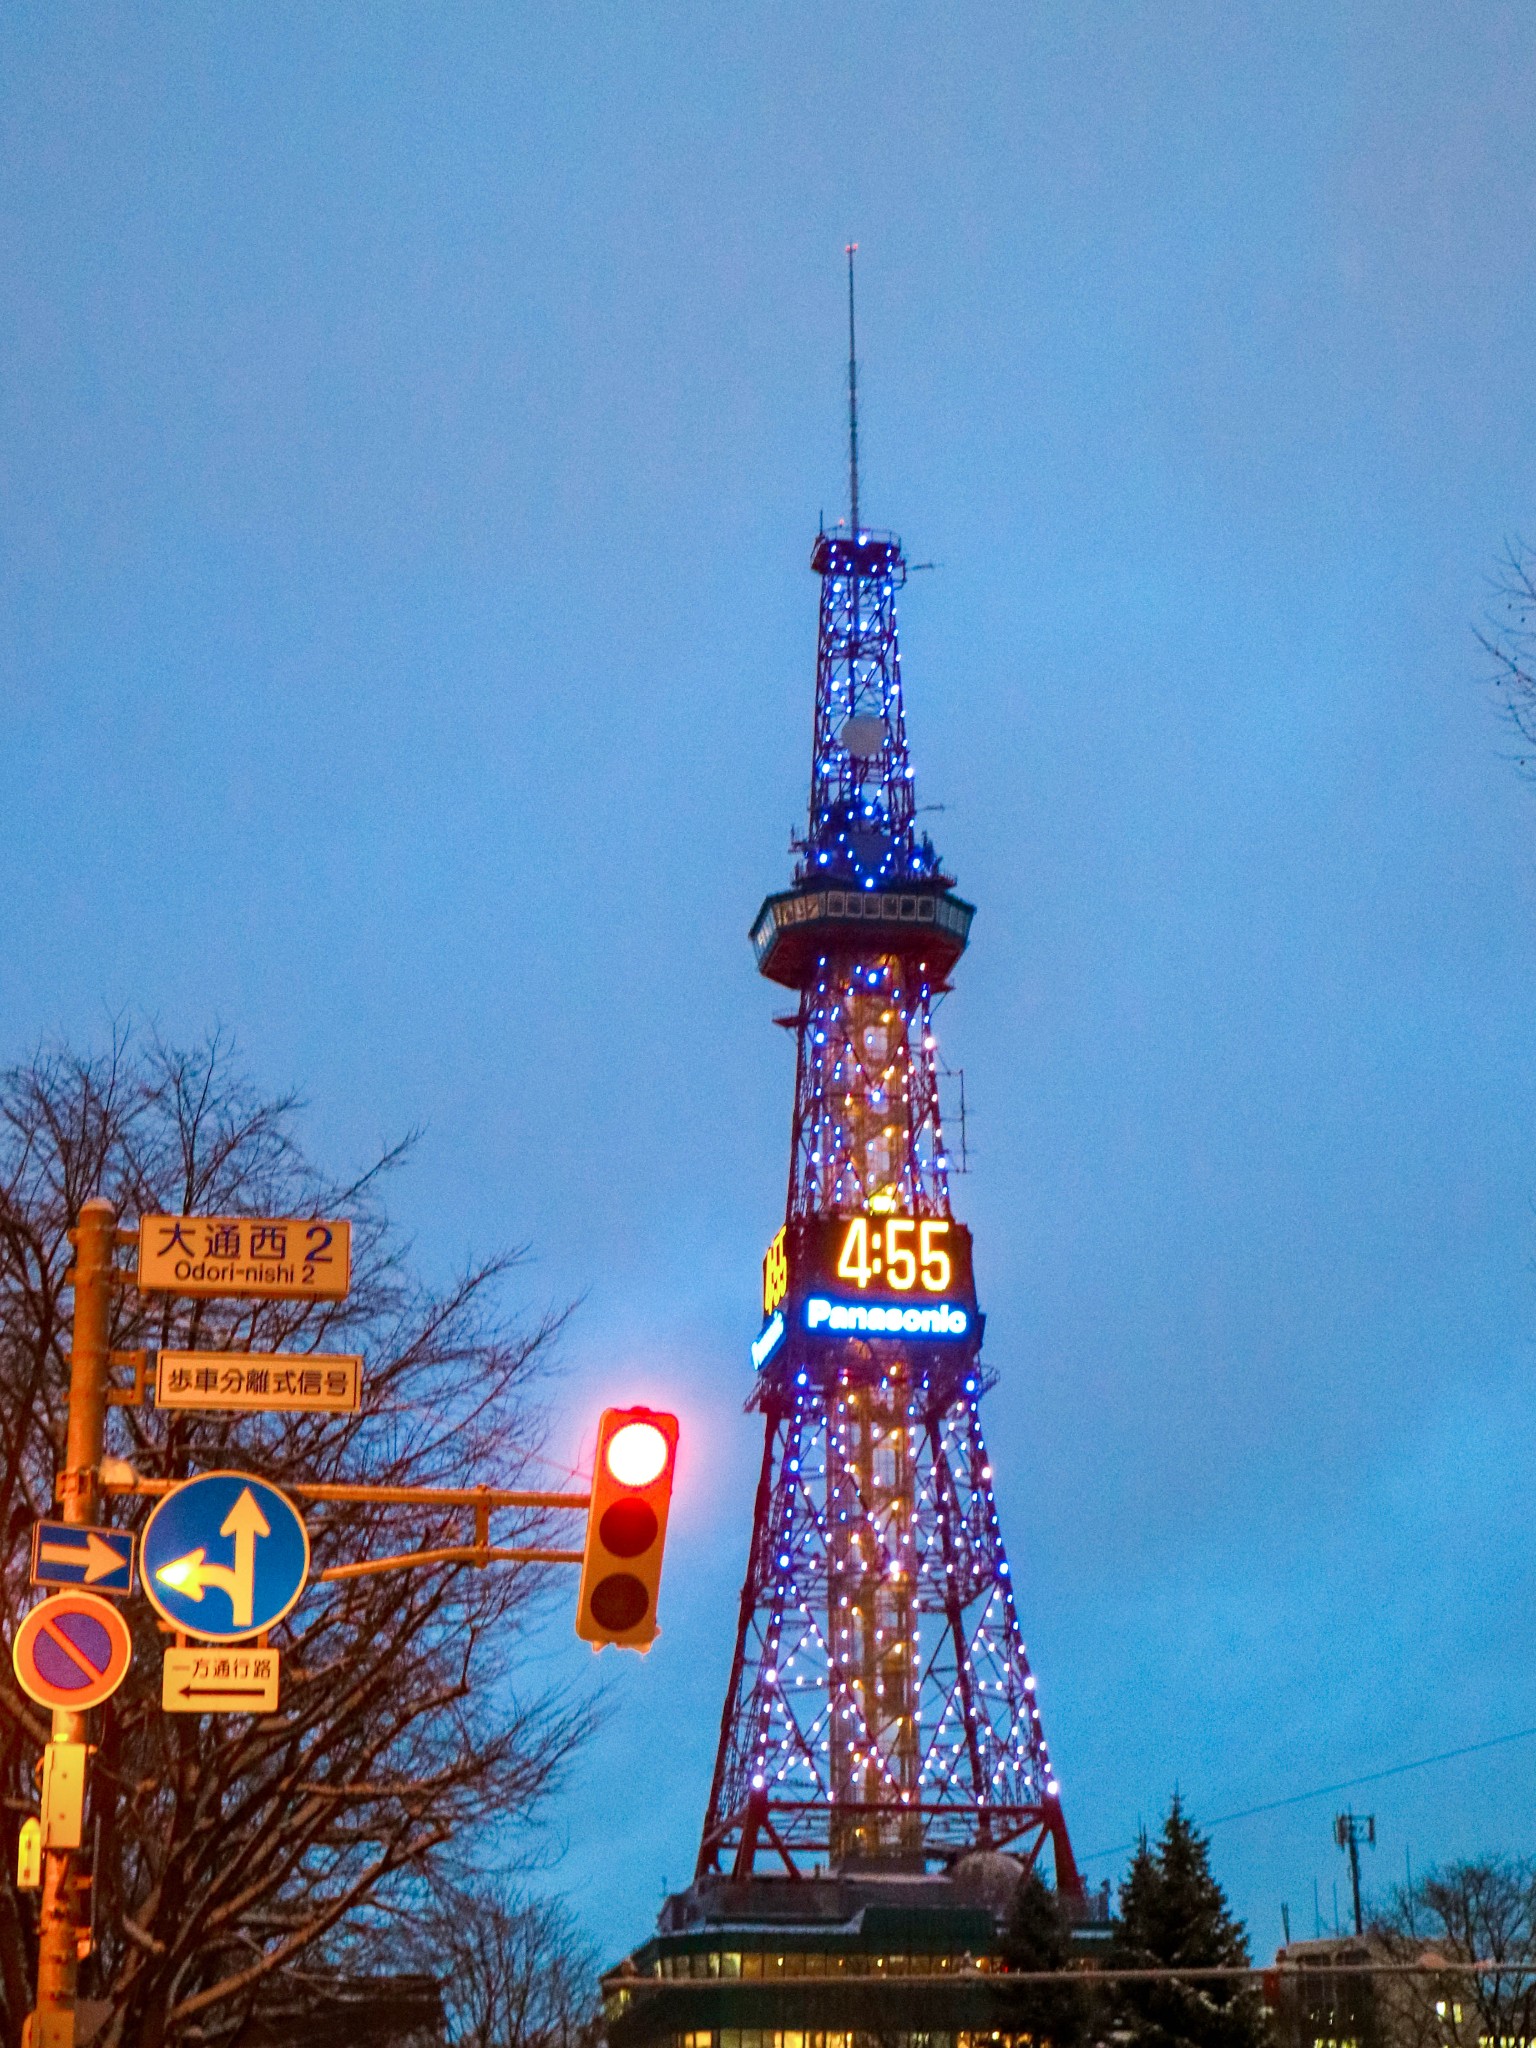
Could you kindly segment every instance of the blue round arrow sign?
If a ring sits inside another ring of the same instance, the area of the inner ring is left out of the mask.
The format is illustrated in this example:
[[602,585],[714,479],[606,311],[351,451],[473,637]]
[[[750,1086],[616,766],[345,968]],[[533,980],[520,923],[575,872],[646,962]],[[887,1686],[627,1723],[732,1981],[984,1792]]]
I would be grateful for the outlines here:
[[311,1557],[305,1523],[283,1492],[252,1475],[220,1471],[185,1482],[160,1500],[146,1524],[141,1541],[141,1581],[147,1597],[162,1617],[184,1633],[215,1641],[237,1640],[270,1628],[293,1608],[302,1593]]

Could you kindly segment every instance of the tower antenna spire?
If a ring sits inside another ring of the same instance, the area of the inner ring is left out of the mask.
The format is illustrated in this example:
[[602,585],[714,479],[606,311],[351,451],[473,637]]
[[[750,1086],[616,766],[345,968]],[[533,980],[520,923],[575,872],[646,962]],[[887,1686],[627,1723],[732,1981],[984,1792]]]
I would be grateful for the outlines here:
[[849,405],[849,456],[851,532],[857,542],[859,524],[859,485],[858,462],[857,397],[855,338],[854,258],[859,244],[850,242],[845,248],[848,264],[849,346],[848,379]]

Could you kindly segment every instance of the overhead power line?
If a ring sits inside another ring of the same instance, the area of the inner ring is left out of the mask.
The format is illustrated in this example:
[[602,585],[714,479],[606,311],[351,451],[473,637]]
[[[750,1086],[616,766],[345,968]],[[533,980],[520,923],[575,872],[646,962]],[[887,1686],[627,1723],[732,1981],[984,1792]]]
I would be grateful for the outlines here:
[[[1375,1771],[1229,1813],[1200,1824],[1210,1829],[1321,1798],[1417,1770],[1536,1736],[1536,1726]],[[1139,1837],[1127,1842],[1087,1854],[1078,1860],[1086,1863],[1134,1851],[1139,1845]]]

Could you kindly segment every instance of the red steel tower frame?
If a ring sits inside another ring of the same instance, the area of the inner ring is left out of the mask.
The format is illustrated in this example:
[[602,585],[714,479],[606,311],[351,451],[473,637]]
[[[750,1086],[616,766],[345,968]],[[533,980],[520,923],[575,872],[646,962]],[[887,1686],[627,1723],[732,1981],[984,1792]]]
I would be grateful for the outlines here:
[[698,1868],[746,1876],[761,1866],[803,1876],[816,1864],[921,1869],[977,1848],[1008,1849],[1033,1864],[1049,1840],[1059,1892],[1082,1895],[1023,1640],[980,1421],[982,1325],[972,1283],[969,1234],[952,1215],[932,1011],[967,943],[972,914],[916,825],[894,605],[907,568],[898,539],[859,527],[850,253],[851,527],[818,536],[811,560],[821,585],[810,809],[791,888],[767,898],[751,931],[761,973],[798,994],[796,1083],[785,1225],[764,1259],[764,1324],[753,1351],[765,1443],[735,1649]]

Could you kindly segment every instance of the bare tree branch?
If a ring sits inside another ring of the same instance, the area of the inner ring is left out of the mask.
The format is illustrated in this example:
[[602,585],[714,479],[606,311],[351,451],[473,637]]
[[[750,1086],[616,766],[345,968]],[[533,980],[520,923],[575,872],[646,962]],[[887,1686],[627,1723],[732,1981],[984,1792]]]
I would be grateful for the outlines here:
[[1536,773],[1536,553],[1519,537],[1506,542],[1491,583],[1490,600],[1482,627],[1475,630],[1477,640],[1491,661],[1491,678],[1500,695],[1503,711],[1523,747],[1533,751],[1516,754],[1517,763],[1524,773]]
[[[276,1716],[167,1716],[159,1708],[161,1636],[143,1607],[130,1609],[137,1654],[127,1683],[103,1714],[91,1799],[101,1838],[95,1902],[98,1949],[84,1967],[83,1990],[114,2005],[102,2048],[168,2048],[171,2043],[231,2044],[259,2000],[303,2000],[308,1956],[318,1985],[398,1901],[427,1897],[492,1822],[500,1845],[529,1825],[590,1720],[589,1707],[528,1683],[508,1656],[538,1623],[550,1584],[549,1567],[419,1571],[312,1586],[281,1632],[283,1706]],[[336,1182],[309,1163],[298,1137],[296,1096],[263,1097],[241,1073],[225,1033],[186,1049],[118,1029],[101,1055],[52,1046],[0,1076],[0,1559],[12,1627],[27,1606],[30,1524],[52,1502],[68,1400],[68,1234],[85,1199],[104,1193],[122,1213],[349,1214],[353,1223],[353,1291],[344,1303],[185,1301],[119,1292],[110,1338],[115,1348],[358,1350],[365,1355],[365,1406],[355,1417],[113,1409],[108,1448],[150,1476],[177,1478],[222,1465],[283,1481],[531,1485],[542,1445],[541,1386],[563,1315],[517,1319],[505,1306],[520,1255],[496,1255],[436,1289],[417,1279],[382,1202],[387,1179],[410,1155],[412,1135]],[[313,1569],[382,1552],[463,1541],[465,1512],[336,1504],[311,1511]],[[9,1678],[0,1677],[0,1853],[10,1885],[18,1816],[36,1799],[32,1772],[45,1724]],[[0,1926],[0,1995],[7,2038],[19,2037],[18,1981]],[[510,1513],[497,1541],[548,1541],[548,1516]],[[35,1897],[3,1893],[26,1942],[34,1941]],[[147,1509],[119,1501],[118,1518],[136,1526]]]

